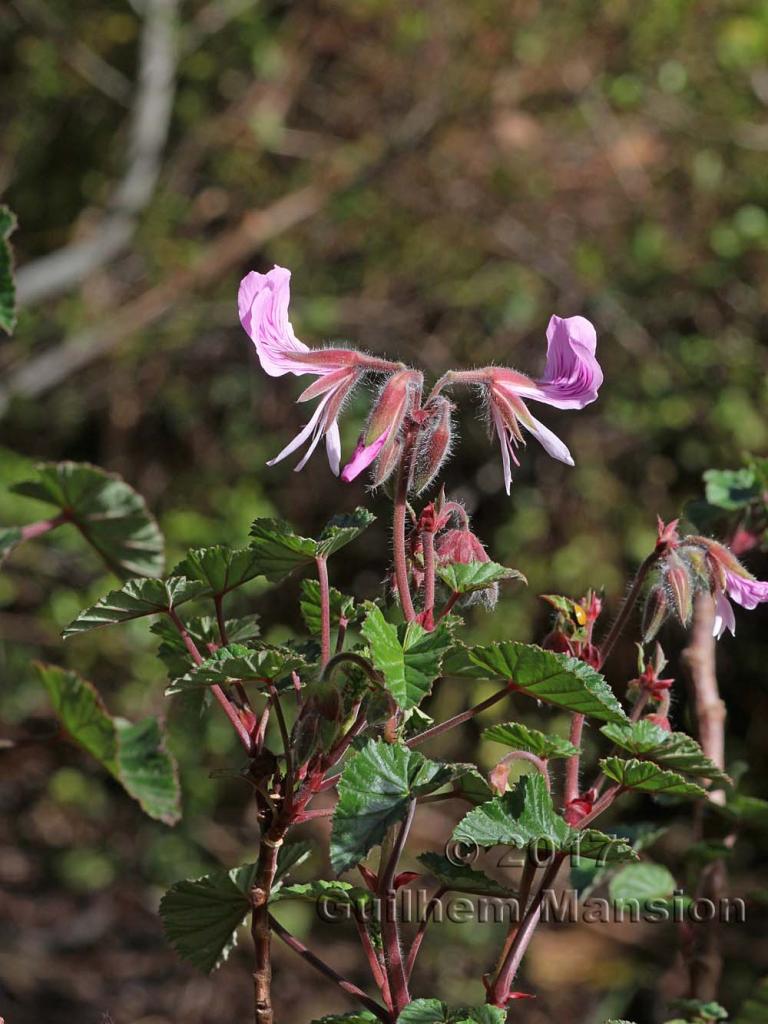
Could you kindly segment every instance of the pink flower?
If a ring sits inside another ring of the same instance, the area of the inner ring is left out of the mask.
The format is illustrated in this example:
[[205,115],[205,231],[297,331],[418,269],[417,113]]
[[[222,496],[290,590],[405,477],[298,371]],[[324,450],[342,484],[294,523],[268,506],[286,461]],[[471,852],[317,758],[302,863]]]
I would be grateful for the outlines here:
[[340,348],[311,349],[296,337],[288,315],[290,296],[290,271],[276,265],[268,274],[249,272],[241,282],[238,295],[239,316],[243,327],[255,346],[262,368],[271,376],[313,374],[319,378],[303,392],[297,401],[304,402],[317,398],[321,399],[308,423],[296,436],[268,465],[275,465],[309,440],[308,450],[296,467],[296,472],[302,469],[322,438],[325,438],[327,454],[332,471],[338,476],[341,454],[338,417],[346,400],[366,372],[390,372],[400,365],[364,355],[354,349]]
[[520,373],[507,368],[491,367],[476,371],[448,373],[448,382],[478,383],[486,389],[489,425],[500,441],[506,492],[510,493],[512,478],[512,464],[519,465],[516,448],[525,444],[523,428],[534,436],[551,456],[569,465],[574,463],[568,448],[556,435],[533,416],[523,399],[538,401],[562,409],[580,409],[596,400],[604,376],[596,357],[596,333],[592,324],[582,317],[563,318],[552,316],[547,330],[548,346],[544,377],[535,381]]
[[423,378],[420,372],[403,368],[389,377],[371,411],[366,429],[362,432],[352,458],[344,468],[340,478],[349,483],[381,456],[375,480],[376,485],[380,485],[394,468],[399,451],[399,435],[407,413],[413,405],[415,394],[421,390]]
[[730,600],[748,610],[753,610],[759,603],[768,602],[768,582],[759,581],[743,570],[739,573],[724,569],[723,574],[725,584],[724,588],[717,584],[714,592],[715,602],[715,618],[713,635],[719,639],[727,629],[735,636],[735,616]]

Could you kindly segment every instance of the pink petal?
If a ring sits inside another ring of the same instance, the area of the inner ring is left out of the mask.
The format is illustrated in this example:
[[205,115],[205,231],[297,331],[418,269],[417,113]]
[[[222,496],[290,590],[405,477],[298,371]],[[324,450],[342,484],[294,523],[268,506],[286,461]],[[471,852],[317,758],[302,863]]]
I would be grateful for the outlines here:
[[[330,396],[329,394],[317,406],[310,420],[302,430],[283,448],[279,454],[267,462],[270,467],[281,461],[295,451],[316,432],[309,454],[313,451],[323,432],[321,420]],[[297,468],[303,468],[308,456],[305,456]]]
[[344,468],[341,474],[341,479],[346,482],[351,482],[375,461],[384,445],[390,432],[391,428],[387,428],[375,441],[366,446],[363,435],[360,439],[351,459]]
[[340,434],[338,424],[335,419],[325,434],[326,450],[330,468],[335,476],[339,476],[341,453],[341,449]]
[[596,346],[596,334],[594,326],[586,319],[579,316],[567,318],[552,316],[547,330],[548,348],[545,375],[531,390],[522,385],[519,390],[521,394],[558,408],[571,408],[580,409],[594,401],[603,382],[603,372],[595,356]]
[[529,413],[529,418],[523,421],[528,430],[541,444],[550,456],[570,466],[574,466],[574,461],[568,448],[553,432]]
[[510,458],[510,443],[508,439],[505,426],[501,416],[494,405],[491,409],[493,425],[497,433],[501,448],[504,482],[507,495],[510,495],[511,489],[512,478]]
[[752,610],[760,603],[768,601],[768,583],[734,573],[726,570],[726,585],[728,596],[738,604],[748,610]]
[[242,326],[254,343],[263,369],[271,376],[279,376],[289,372],[296,374],[311,372],[296,356],[309,351],[308,347],[296,338],[288,316],[288,309],[290,297],[290,271],[276,265],[267,275],[250,272],[241,282],[238,297],[238,307]]
[[725,631],[728,630],[735,636],[735,616],[733,608],[729,601],[722,591],[718,590],[716,596],[715,618],[713,628],[713,636],[719,640]]

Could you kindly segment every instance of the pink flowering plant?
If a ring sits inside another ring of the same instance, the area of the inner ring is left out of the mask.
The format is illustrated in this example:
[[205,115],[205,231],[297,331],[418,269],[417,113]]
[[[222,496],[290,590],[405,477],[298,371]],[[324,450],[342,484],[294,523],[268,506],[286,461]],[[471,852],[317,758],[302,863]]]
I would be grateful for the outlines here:
[[[598,399],[603,380],[594,325],[581,316],[550,318],[543,373],[538,378],[504,366],[450,370],[428,388],[420,370],[348,347],[311,347],[297,338],[289,316],[290,272],[279,267],[244,277],[238,295],[239,319],[266,375],[311,377],[297,400],[305,422],[269,465],[294,455],[299,471],[323,441],[331,470],[346,488],[367,473],[377,502],[391,500],[392,548],[382,564],[383,590],[360,603],[329,585],[334,566],[374,520],[365,508],[331,518],[315,537],[300,536],[282,519],[255,519],[247,543],[195,548],[166,576],[162,535],[140,496],[119,478],[91,466],[68,463],[39,466],[37,479],[17,485],[16,492],[54,507],[52,517],[0,533],[3,552],[50,531],[74,527],[101,555],[122,584],[79,615],[63,634],[68,638],[143,617],[153,618],[172,699],[203,697],[203,709],[226,716],[241,748],[236,767],[251,788],[260,823],[252,861],[174,884],[159,905],[165,932],[180,956],[205,972],[217,968],[250,925],[255,1024],[292,1023],[272,999],[272,942],[284,942],[355,1007],[323,1020],[328,1024],[500,1024],[518,1019],[523,1000],[536,997],[522,966],[549,897],[569,879],[582,895],[603,891],[614,909],[633,901],[664,910],[678,897],[687,868],[654,862],[652,850],[661,828],[643,832],[620,825],[621,802],[642,799],[663,822],[690,814],[714,844],[697,893],[741,835],[744,802],[726,771],[721,732],[706,715],[699,656],[726,631],[735,632],[738,612],[768,601],[768,584],[755,579],[736,556],[761,543],[765,527],[765,465],[754,463],[737,499],[722,478],[709,478],[706,511],[731,519],[716,539],[692,512],[686,525],[659,522],[657,538],[606,630],[604,600],[597,589],[575,598],[548,594],[552,626],[539,645],[516,642],[499,622],[499,640],[478,646],[466,634],[463,619],[476,603],[492,613],[501,589],[525,585],[523,572],[493,562],[462,504],[445,493],[439,478],[454,445],[455,394],[469,386],[499,447],[507,494],[529,435],[560,463],[575,464],[568,447],[531,412],[531,403],[578,411]],[[179,781],[159,720],[131,723],[112,717],[93,686],[73,671],[42,663],[36,670],[65,731],[109,772],[149,815],[171,826],[180,818]],[[468,1006],[452,1007],[418,985],[418,956],[438,928],[440,902],[459,893],[470,901],[491,900],[513,906],[506,934]],[[261,641],[254,618],[229,619],[227,597],[259,576],[274,584],[301,571],[306,641],[275,645]],[[353,981],[285,928],[280,909],[290,900],[311,901],[331,929],[343,918],[359,940],[361,970]],[[656,638],[663,621],[673,618],[693,633],[687,649],[702,743],[670,724],[675,677]],[[436,739],[492,708],[483,737],[497,746],[497,762],[487,773],[471,762],[445,762],[432,753]],[[678,1021],[724,1020],[714,983],[703,988],[695,950],[711,933],[689,922],[680,951],[690,962],[691,998],[680,1005]],[[486,681],[490,695],[443,721],[430,719],[430,698],[439,687],[467,688],[467,680]],[[350,395],[362,383],[377,388],[354,451],[342,454],[339,421]],[[445,803],[447,830],[426,850],[413,848],[411,830],[424,804]],[[527,700],[569,716],[569,732],[535,730],[521,720]],[[610,657],[624,632],[638,643],[638,670],[631,680],[612,677]],[[326,858],[315,857],[299,826],[317,819],[331,819]],[[429,896],[416,918],[407,914],[407,892],[417,886]],[[489,849],[511,856],[512,871],[487,868]],[[602,749],[597,759],[583,747],[587,722]],[[330,877],[307,869],[329,860]]]

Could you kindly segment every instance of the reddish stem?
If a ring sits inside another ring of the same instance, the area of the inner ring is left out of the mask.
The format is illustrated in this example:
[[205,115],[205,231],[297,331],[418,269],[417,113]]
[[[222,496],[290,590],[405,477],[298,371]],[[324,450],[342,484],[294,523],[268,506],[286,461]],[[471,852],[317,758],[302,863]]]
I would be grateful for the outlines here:
[[435,559],[434,532],[425,529],[421,534],[424,562],[424,586],[423,615],[425,628],[430,628],[428,623],[431,623],[434,609],[435,599],[436,570]]
[[69,516],[65,513],[60,513],[59,515],[29,524],[21,528],[21,540],[25,541],[33,539],[46,533],[69,521]]
[[453,592],[446,602],[442,609],[439,613],[437,619],[440,620],[449,614],[461,596],[460,592]]
[[374,980],[382,995],[388,1009],[392,1010],[391,998],[387,978],[364,921],[355,913],[354,918],[359,937]]
[[416,800],[411,800],[406,817],[399,830],[388,857],[386,843],[382,845],[382,863],[386,858],[386,865],[382,864],[379,877],[378,892],[384,903],[381,925],[382,939],[384,950],[384,960],[393,1010],[398,1016],[410,1000],[407,975],[403,961],[397,917],[397,900],[394,880],[398,863],[404,849],[407,838],[416,811]]
[[321,613],[321,666],[325,666],[331,656],[331,648],[330,593],[327,562],[324,556],[316,556],[316,564],[320,591]]
[[[565,801],[566,805],[577,799],[579,795],[580,752],[567,759],[566,764],[565,793]],[[583,714],[574,713],[571,718],[570,734],[569,738],[572,745],[581,748],[582,735],[585,717]]]
[[405,537],[405,533],[407,509],[407,491],[408,469],[406,463],[410,457],[406,452],[398,471],[393,517],[393,553],[396,585],[404,617],[408,621],[414,621],[416,617],[414,608],[409,589]]
[[[232,724],[244,748],[249,755],[254,754],[254,747],[252,739],[247,729],[238,714],[236,709],[231,703],[219,685],[215,684],[210,689]],[[184,624],[174,609],[170,608],[167,613],[180,635],[190,656],[196,665],[202,664],[204,660]]]
[[483,711],[493,706],[509,693],[509,689],[505,687],[471,708],[452,717],[410,738],[405,744],[409,747],[414,747],[445,732],[462,724]]

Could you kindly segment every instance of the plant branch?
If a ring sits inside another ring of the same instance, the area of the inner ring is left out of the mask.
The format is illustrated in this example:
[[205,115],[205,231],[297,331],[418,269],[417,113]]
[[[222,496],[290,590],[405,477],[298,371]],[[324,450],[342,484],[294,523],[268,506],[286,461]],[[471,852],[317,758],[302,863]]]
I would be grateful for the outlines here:
[[394,879],[398,863],[404,849],[416,810],[416,799],[411,799],[406,816],[389,850],[389,843],[382,844],[378,886],[378,892],[384,903],[381,925],[382,939],[384,951],[384,960],[393,1011],[398,1015],[410,1001],[407,975],[403,961],[397,916],[397,899],[394,887]]
[[666,552],[666,545],[660,545],[643,561],[636,574],[634,580],[618,614],[605,639],[599,646],[600,656],[598,668],[602,668],[624,628],[636,603],[648,574],[662,555]]
[[331,658],[330,594],[327,561],[322,555],[315,558],[320,590],[321,614],[321,666],[325,666]]
[[462,724],[482,712],[493,706],[509,693],[509,688],[505,687],[471,708],[452,717],[410,738],[405,744],[409,747],[416,746]]
[[409,622],[414,621],[416,617],[408,582],[406,547],[407,486],[408,476],[408,467],[405,463],[410,460],[410,455],[407,451],[401,460],[397,478],[393,517],[393,553],[396,585],[404,618]]
[[[579,752],[566,760],[566,769],[564,801],[566,805],[577,799],[579,794],[579,778],[581,754]],[[572,745],[579,748],[581,747],[583,729],[585,718],[583,714],[574,713],[571,717],[571,723],[569,739]]]
[[435,560],[435,541],[434,532],[425,529],[421,535],[424,560],[424,584],[423,611],[425,628],[429,628],[428,623],[432,618],[434,610],[435,598],[436,569]]
[[286,929],[270,914],[268,919],[271,929],[280,937],[282,941],[327,978],[337,984],[345,993],[358,1001],[386,1024],[391,1019],[387,1011],[352,982],[345,978],[310,950]]
[[69,521],[69,518],[64,512],[56,516],[35,522],[27,525],[21,528],[21,541],[25,541],[33,539],[53,530]]

